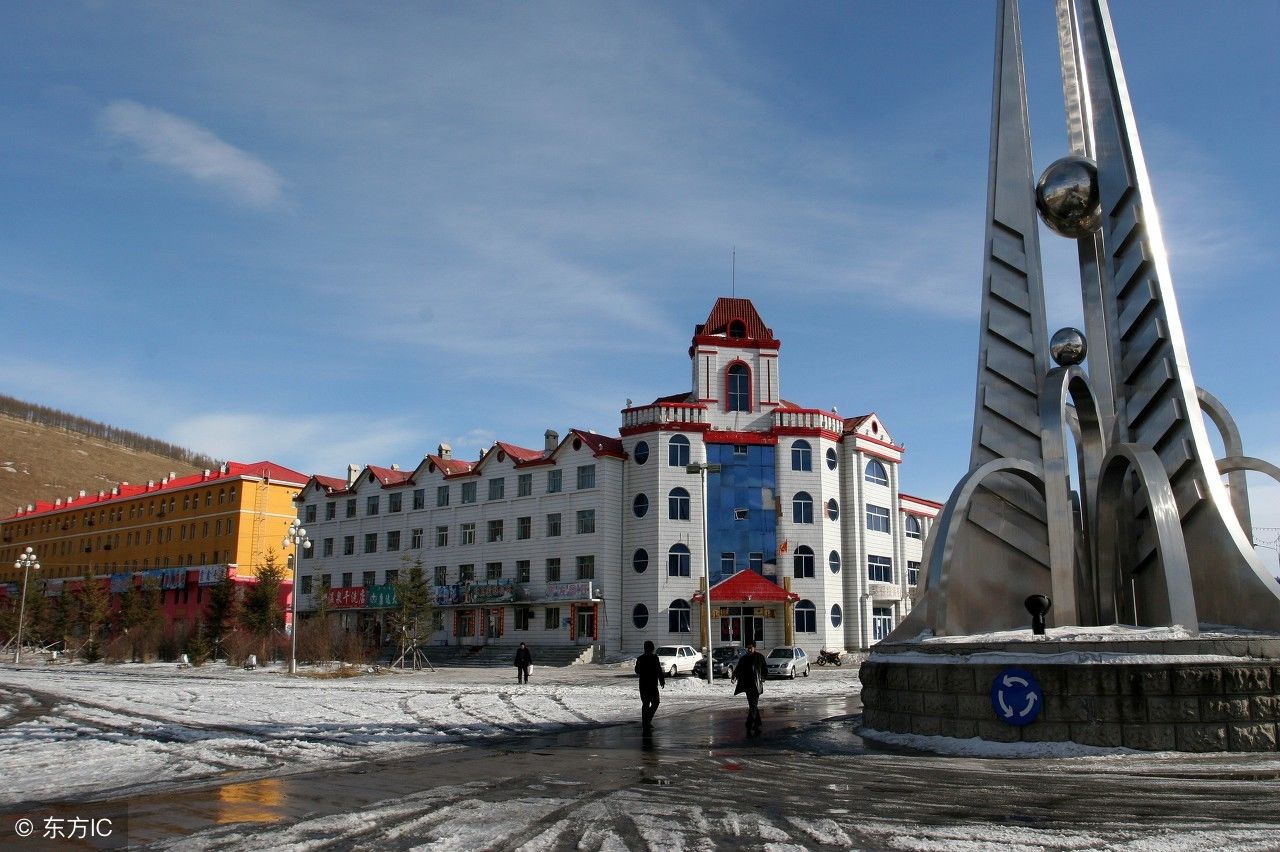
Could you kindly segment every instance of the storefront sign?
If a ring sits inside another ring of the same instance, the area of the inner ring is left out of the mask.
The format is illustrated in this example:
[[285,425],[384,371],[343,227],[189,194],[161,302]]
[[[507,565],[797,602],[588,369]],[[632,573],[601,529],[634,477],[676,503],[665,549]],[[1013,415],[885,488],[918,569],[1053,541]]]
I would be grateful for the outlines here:
[[128,573],[118,573],[110,575],[110,592],[114,594],[123,593],[131,587],[132,583],[132,574]]
[[368,606],[371,608],[394,608],[398,606],[398,601],[394,585],[390,584],[368,587]]
[[176,569],[165,569],[161,577],[161,589],[177,589],[184,588],[186,584],[186,577],[187,573],[185,568],[180,568]]
[[206,586],[216,585],[223,580],[227,574],[227,570],[226,566],[218,565],[207,565],[199,567],[199,586]]
[[544,600],[555,601],[571,601],[590,600],[592,596],[592,581],[580,581],[576,582],[554,583],[547,584]]
[[366,608],[368,598],[368,589],[362,587],[342,587],[329,589],[329,607],[342,609],[349,608]]
[[511,602],[515,600],[515,586],[513,580],[506,579],[492,581],[474,582],[434,587],[437,604],[441,606],[454,605]]

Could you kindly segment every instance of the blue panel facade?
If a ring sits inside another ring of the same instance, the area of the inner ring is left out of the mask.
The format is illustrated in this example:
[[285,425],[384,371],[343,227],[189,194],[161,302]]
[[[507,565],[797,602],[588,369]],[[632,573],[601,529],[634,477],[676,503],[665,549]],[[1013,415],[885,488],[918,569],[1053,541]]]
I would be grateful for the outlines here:
[[[712,585],[732,574],[752,567],[777,582],[777,528],[774,496],[776,492],[776,447],[765,445],[745,445],[711,444],[707,446],[708,463],[721,465],[721,473],[708,475],[708,538]],[[733,554],[733,571],[721,561],[724,554]],[[763,564],[752,565],[752,554],[758,555]]]

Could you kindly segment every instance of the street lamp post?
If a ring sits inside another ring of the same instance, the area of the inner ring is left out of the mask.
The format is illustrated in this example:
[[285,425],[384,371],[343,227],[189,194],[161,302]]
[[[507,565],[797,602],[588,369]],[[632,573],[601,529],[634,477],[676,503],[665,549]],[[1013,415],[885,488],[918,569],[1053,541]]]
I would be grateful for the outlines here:
[[29,572],[31,570],[39,571],[41,566],[36,555],[31,547],[27,547],[14,563],[15,569],[23,568],[23,580],[20,604],[20,612],[18,624],[14,660],[15,665],[19,663],[22,639],[22,633],[25,614],[25,602]]
[[301,521],[295,518],[287,530],[282,544],[283,548],[294,547],[291,598],[291,653],[289,667],[289,674],[295,674],[297,669],[296,656],[296,649],[298,628],[297,613],[297,603],[299,591],[298,584],[301,558],[302,552],[311,548],[312,544],[305,529],[301,525]]
[[708,530],[707,479],[708,473],[719,473],[722,469],[720,464],[704,463],[690,463],[686,468],[686,473],[699,475],[701,488],[702,546],[702,558],[705,580],[703,621],[706,632],[705,660],[708,685],[713,683],[712,650],[713,641],[711,632],[710,575]]

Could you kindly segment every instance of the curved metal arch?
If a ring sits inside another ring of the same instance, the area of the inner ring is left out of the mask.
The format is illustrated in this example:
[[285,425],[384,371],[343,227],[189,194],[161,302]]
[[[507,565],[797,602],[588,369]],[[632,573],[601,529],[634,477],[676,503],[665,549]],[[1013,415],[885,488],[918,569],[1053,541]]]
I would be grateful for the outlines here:
[[931,600],[927,614],[929,625],[937,635],[944,635],[947,619],[948,597],[946,590],[953,553],[955,549],[956,534],[967,515],[973,495],[986,478],[998,473],[1012,474],[1043,491],[1044,483],[1042,469],[1034,463],[1018,459],[1001,458],[991,460],[972,470],[958,482],[942,511],[931,535],[928,572],[926,581]]
[[[1198,633],[1198,619],[1190,568],[1178,510],[1170,484],[1159,456],[1149,448],[1128,443],[1115,446],[1106,454],[1099,476],[1097,500],[1098,510],[1094,530],[1097,553],[1101,617],[1118,621],[1116,598],[1130,598],[1135,609],[1135,622],[1161,626],[1176,625]],[[1121,546],[1130,542],[1124,528],[1132,517],[1132,505],[1127,496],[1126,479],[1130,471],[1138,476],[1140,493],[1145,493],[1156,538],[1157,573],[1133,572],[1122,567]],[[1130,581],[1130,588],[1124,588],[1124,581]]]
[[[1243,445],[1238,427],[1224,404],[1203,388],[1196,386],[1197,399],[1202,410],[1214,424],[1222,439],[1227,458],[1244,457]],[[1238,469],[1228,473],[1228,490],[1232,508],[1244,531],[1252,544],[1252,534],[1251,511],[1245,474],[1243,469]],[[1219,463],[1219,472],[1226,473],[1221,468]]]
[[[1096,512],[1097,479],[1106,453],[1104,426],[1088,375],[1079,365],[1050,369],[1042,381],[1040,399],[1041,442],[1044,461],[1044,491],[1046,501],[1053,607],[1050,613],[1052,626],[1096,624],[1098,615],[1095,561],[1087,546],[1080,555],[1077,551],[1079,531],[1089,529]],[[1064,428],[1070,424],[1068,398],[1073,405],[1077,429],[1077,469],[1082,490],[1080,510],[1082,527],[1077,527],[1070,494]]]

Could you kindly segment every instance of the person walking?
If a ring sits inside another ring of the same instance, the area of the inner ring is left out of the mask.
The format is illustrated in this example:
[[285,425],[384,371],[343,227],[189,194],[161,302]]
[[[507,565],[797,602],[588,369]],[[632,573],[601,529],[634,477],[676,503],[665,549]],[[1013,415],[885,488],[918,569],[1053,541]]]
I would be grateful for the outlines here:
[[655,645],[647,639],[644,643],[644,652],[637,660],[635,667],[642,704],[642,723],[645,730],[650,729],[660,702],[659,687],[665,688],[665,677],[659,660],[654,651]]
[[746,693],[749,709],[746,725],[748,734],[759,734],[761,729],[761,719],[758,707],[759,696],[763,691],[768,666],[763,656],[757,652],[753,642],[748,642],[746,646],[747,652],[739,660],[730,678],[737,683],[734,694]]
[[532,662],[532,656],[527,644],[521,641],[515,655],[515,664],[517,668],[518,678],[518,682],[523,684],[528,683],[529,675]]

